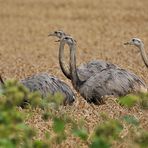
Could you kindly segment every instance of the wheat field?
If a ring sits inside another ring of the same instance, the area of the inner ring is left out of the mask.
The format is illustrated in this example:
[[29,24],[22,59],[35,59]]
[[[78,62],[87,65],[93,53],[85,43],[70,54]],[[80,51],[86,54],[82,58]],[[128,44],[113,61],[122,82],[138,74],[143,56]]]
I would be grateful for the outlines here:
[[[148,82],[147,68],[144,65],[141,58],[137,53],[138,50],[134,47],[127,47],[122,44],[133,37],[139,37],[144,41],[146,48],[148,45],[148,0],[123,0],[125,1],[117,0],[68,0],[23,0],[25,1],[17,0],[0,0],[0,66],[1,64],[0,71],[3,77],[6,79],[14,78],[19,80],[39,72],[47,72],[54,75],[63,80],[72,87],[71,82],[65,78],[59,67],[58,60],[58,50],[59,44],[55,42],[55,38],[48,37],[48,33],[61,29],[73,36],[77,42],[77,65],[84,62],[94,59],[102,59],[114,63],[121,67],[132,71],[144,79],[147,84]],[[90,132],[97,124],[101,123],[100,113],[102,112],[106,113],[109,117],[119,119],[121,115],[131,114],[140,119],[141,124],[144,129],[148,131],[148,112],[141,109],[138,105],[130,109],[119,106],[112,98],[107,100],[105,105],[97,106],[88,104],[83,98],[77,95],[77,99],[73,106],[60,107],[61,112],[65,112],[77,120],[83,118],[85,122],[85,126]],[[51,122],[50,120],[46,122],[41,119],[41,111],[38,109],[32,112],[34,115],[25,122],[38,130],[38,135],[37,139],[43,139],[45,132],[50,130],[51,126]],[[55,147],[76,147],[77,144],[81,147],[88,147],[81,140],[70,135],[67,140],[60,145]],[[118,147],[123,148],[130,147],[130,138],[126,135],[129,135],[125,127],[122,137],[128,137],[120,143],[114,143],[112,147]]]

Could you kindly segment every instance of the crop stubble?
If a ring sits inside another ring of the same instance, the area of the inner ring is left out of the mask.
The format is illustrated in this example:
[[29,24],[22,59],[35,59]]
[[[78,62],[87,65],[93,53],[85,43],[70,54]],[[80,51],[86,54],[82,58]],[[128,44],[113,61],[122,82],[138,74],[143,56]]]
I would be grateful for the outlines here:
[[[68,0],[70,1],[64,0],[27,0],[23,1],[17,0],[1,0],[0,5],[0,63],[1,65],[0,70],[4,78],[14,78],[21,79],[38,72],[42,72],[46,71],[66,81],[70,85],[70,83],[64,76],[59,68],[58,59],[58,43],[54,43],[54,39],[47,37],[48,33],[56,30],[61,29],[70,34],[77,40],[78,47],[77,52],[77,65],[85,61],[88,61],[92,59],[103,59],[119,65],[121,67],[131,70],[144,79],[148,84],[147,70],[142,61],[140,56],[138,56],[134,47],[124,47],[123,43],[133,37],[138,37],[144,40],[146,47],[148,46],[148,1],[146,0],[141,1],[135,0],[126,0],[122,1],[118,0]],[[147,112],[142,110],[137,106],[129,110],[120,106],[111,99],[107,101],[106,105],[98,106],[88,105],[79,95],[76,102],[73,106],[62,107],[59,109],[63,112],[67,112],[70,116],[74,116],[77,120],[83,118],[85,119],[85,125],[90,132],[97,123],[101,122],[100,113],[103,112],[107,113],[111,118],[120,118],[120,115],[131,114],[139,118],[142,125],[147,131],[148,129]],[[41,119],[41,111],[39,110],[34,112],[34,116],[26,121],[30,125],[33,127],[38,127],[39,131],[38,138],[43,138],[43,134],[51,128],[51,121],[45,122]],[[77,138],[70,136],[61,146],[73,147],[78,143],[85,148],[87,146]],[[124,142],[120,144],[115,143],[115,147],[126,147],[128,142]],[[126,135],[126,128],[123,134]]]

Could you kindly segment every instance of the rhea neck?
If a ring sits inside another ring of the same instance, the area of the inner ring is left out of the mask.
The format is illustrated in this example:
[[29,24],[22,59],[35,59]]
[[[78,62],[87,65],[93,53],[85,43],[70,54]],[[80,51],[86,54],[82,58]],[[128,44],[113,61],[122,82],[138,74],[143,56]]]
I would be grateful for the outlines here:
[[80,86],[85,82],[83,81],[81,81],[78,76],[77,72],[76,63],[76,46],[74,43],[73,45],[69,45],[70,51],[70,70],[72,83],[75,89],[78,90],[79,90]]
[[65,76],[69,79],[71,79],[71,77],[70,72],[67,71],[64,65],[64,47],[65,43],[61,42],[60,44],[59,51],[59,62],[61,69]]
[[142,58],[146,67],[148,68],[148,60],[147,55],[144,48],[144,44],[142,42],[141,45],[138,47],[140,50]]

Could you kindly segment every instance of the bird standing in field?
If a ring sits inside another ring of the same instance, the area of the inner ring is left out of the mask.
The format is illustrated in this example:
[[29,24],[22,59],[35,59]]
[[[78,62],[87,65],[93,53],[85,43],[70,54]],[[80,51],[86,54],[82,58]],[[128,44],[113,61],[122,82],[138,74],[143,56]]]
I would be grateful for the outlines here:
[[73,86],[81,95],[85,99],[90,103],[92,102],[96,104],[99,104],[103,102],[102,97],[106,96],[107,95],[119,96],[123,96],[131,92],[147,92],[147,88],[146,85],[143,80],[138,77],[138,76],[131,72],[113,65],[104,68],[97,73],[92,74],[88,79],[83,79],[83,80],[79,78],[78,71],[76,65],[76,43],[74,39],[72,37],[68,36],[64,36],[60,41],[60,45],[59,50],[64,50],[64,47],[66,43],[69,47],[70,53],[70,71],[71,81],[73,85]]

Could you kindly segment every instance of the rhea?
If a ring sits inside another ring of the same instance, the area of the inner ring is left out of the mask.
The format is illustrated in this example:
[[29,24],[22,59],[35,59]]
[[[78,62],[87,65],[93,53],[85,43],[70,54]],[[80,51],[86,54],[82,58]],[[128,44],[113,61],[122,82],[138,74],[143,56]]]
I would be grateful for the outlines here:
[[118,67],[114,68],[114,66],[112,63],[112,67],[109,68],[107,67],[101,70],[100,72],[96,73],[88,78],[89,79],[81,80],[79,77],[76,65],[76,43],[74,39],[72,37],[68,36],[64,36],[60,41],[60,46],[59,48],[64,50],[65,45],[66,43],[69,47],[70,53],[70,69],[71,81],[73,85],[73,86],[81,95],[84,99],[85,99],[90,103],[98,104],[102,103],[102,98],[107,95],[119,96],[123,96],[131,92],[146,92],[147,90],[146,84],[145,84],[143,80],[133,73],[124,69]]
[[31,92],[38,91],[39,91],[43,98],[47,97],[49,93],[50,94],[53,95],[58,92],[62,94],[64,98],[64,102],[63,103],[64,105],[68,104],[70,105],[74,102],[75,98],[75,95],[71,88],[64,82],[56,77],[48,74],[49,73],[38,73],[40,74],[36,74],[30,77],[24,79],[20,81],[23,85],[27,87]]
[[[77,73],[80,80],[84,81],[88,79],[95,74],[100,72],[104,69],[109,68],[107,69],[111,68],[113,69],[117,68],[117,66],[112,64],[112,63],[107,62],[102,60],[93,60],[91,61],[90,61],[86,63],[81,64],[80,66],[76,68]],[[60,46],[59,51],[59,62],[61,69],[63,73],[67,78],[71,80],[71,75],[69,71],[67,70],[65,65],[63,64],[65,63],[64,60],[64,48],[61,47],[63,46]],[[57,31],[53,31],[55,32],[49,34],[49,36],[54,36],[58,38],[59,40],[59,41],[65,36],[67,36],[67,34],[61,30]]]
[[137,38],[132,38],[129,42],[123,43],[126,45],[134,45],[139,48],[141,55],[141,56],[146,67],[148,68],[148,58],[145,51],[144,46],[144,44],[141,39]]
[[[41,95],[44,98],[48,96],[49,94],[52,95],[53,95],[58,92],[62,94],[64,98],[63,104],[65,105],[69,104],[70,106],[75,100],[75,95],[71,88],[64,82],[59,79],[58,78],[53,76],[46,73],[40,73],[33,75],[22,80],[20,80],[20,84],[21,83],[26,87],[28,88],[30,92],[33,92],[38,91]],[[0,79],[1,87],[5,83],[1,76],[0,75]],[[24,101],[28,101],[26,99],[26,97]]]

